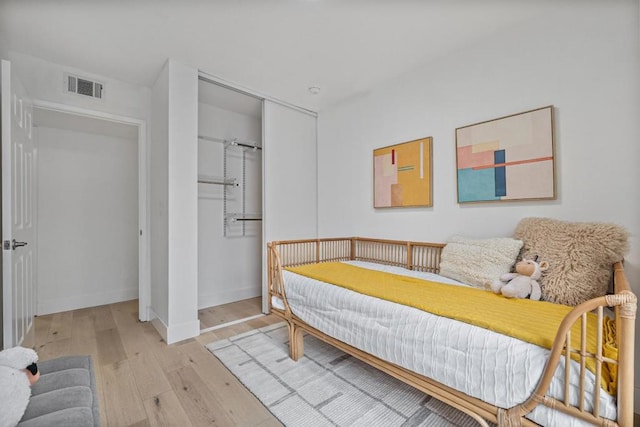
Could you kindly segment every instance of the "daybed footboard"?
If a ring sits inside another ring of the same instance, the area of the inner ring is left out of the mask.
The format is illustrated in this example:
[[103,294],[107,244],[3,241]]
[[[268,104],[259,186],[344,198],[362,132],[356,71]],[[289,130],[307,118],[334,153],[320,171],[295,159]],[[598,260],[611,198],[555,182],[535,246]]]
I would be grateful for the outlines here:
[[[636,296],[632,293],[621,263],[614,264],[614,294],[592,299],[577,306],[565,317],[558,330],[551,353],[536,389],[527,401],[512,408],[499,408],[455,390],[438,382],[376,357],[331,337],[308,325],[292,313],[286,297],[282,269],[290,266],[331,261],[358,260],[405,267],[414,270],[439,273],[440,253],[445,244],[410,242],[356,238],[338,238],[273,242],[268,244],[268,280],[271,311],[288,322],[290,338],[290,356],[297,361],[303,354],[303,331],[308,333],[346,352],[416,388],[470,415],[482,425],[486,425],[485,419],[503,426],[536,425],[523,417],[541,404],[597,425],[633,427],[634,385],[634,350],[636,305]],[[617,420],[610,420],[599,416],[600,382],[596,380],[593,392],[593,402],[586,402],[585,392],[587,359],[594,359],[596,369],[595,376],[599,378],[604,363],[617,365]],[[579,406],[570,405],[569,371],[565,372],[564,399],[559,400],[546,395],[562,357],[567,367],[571,358],[578,361],[580,368]],[[614,307],[618,358],[605,357],[603,347],[603,329],[604,307]],[[586,343],[587,313],[595,311],[598,321],[596,354],[588,352]],[[575,322],[580,323],[581,335],[577,348],[572,346],[571,329]]]

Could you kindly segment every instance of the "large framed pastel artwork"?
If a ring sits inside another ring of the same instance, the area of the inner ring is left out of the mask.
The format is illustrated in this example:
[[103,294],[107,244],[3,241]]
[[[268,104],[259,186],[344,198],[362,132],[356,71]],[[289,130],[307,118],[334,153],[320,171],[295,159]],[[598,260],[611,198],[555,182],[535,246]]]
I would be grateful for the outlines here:
[[374,208],[397,207],[432,207],[432,137],[427,137],[420,139],[380,148],[374,150]]
[[553,105],[462,127],[456,129],[457,193],[459,203],[554,199],[556,195],[555,160],[554,156]]

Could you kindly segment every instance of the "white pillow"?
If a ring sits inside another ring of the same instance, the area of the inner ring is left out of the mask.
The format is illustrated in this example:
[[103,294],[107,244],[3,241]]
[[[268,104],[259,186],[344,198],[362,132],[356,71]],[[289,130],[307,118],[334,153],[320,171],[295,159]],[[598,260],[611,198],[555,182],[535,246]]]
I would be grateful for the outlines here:
[[494,280],[499,279],[501,275],[510,272],[516,260],[523,245],[523,241],[509,238],[470,239],[454,235],[443,249],[441,259],[439,274],[480,288],[487,288]]

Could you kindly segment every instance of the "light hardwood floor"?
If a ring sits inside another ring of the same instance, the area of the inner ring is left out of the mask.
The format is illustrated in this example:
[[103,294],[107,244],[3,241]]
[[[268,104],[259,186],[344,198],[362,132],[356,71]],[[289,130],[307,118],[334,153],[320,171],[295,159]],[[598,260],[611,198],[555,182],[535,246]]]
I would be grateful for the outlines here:
[[200,326],[202,330],[233,321],[261,314],[262,310],[262,297],[256,297],[231,303],[206,308],[199,310],[198,315],[200,322]]
[[168,346],[150,323],[142,323],[137,320],[137,300],[37,317],[35,321],[35,348],[41,361],[65,355],[90,354],[95,364],[102,426],[281,426],[280,422],[214,357],[204,348],[205,344],[280,321],[274,316],[267,316],[206,333],[198,337]]
[[[35,348],[41,361],[65,355],[90,354],[95,364],[102,426],[118,427],[123,426],[256,426],[265,427],[282,425],[223,365],[204,348],[205,344],[280,321],[277,317],[270,315],[203,334],[199,337],[168,346],[151,325],[137,321],[137,300],[38,317],[35,320]],[[634,425],[640,427],[640,416],[636,413]]]

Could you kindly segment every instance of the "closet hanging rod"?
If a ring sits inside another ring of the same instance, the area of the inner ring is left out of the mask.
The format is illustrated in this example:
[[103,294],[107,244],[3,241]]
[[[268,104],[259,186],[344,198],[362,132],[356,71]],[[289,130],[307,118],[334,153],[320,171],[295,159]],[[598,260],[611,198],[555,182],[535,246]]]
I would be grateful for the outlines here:
[[225,220],[230,222],[243,221],[261,221],[263,217],[259,214],[234,213],[228,213],[225,218]]
[[242,143],[232,140],[231,143],[231,145],[235,145],[248,148],[255,150],[262,150],[262,148],[254,145],[251,145]]
[[235,182],[227,181],[227,182],[211,180],[203,179],[198,179],[198,183],[208,184],[212,184],[230,186],[239,186],[239,184]]
[[212,184],[222,185],[229,186],[239,186],[235,178],[225,178],[200,174],[199,174],[197,178],[197,183]]
[[258,150],[262,150],[262,148],[249,141],[241,141],[236,138],[231,139],[231,140],[213,137],[204,136],[199,134],[197,138],[209,141],[216,142],[229,143],[227,144]]

